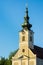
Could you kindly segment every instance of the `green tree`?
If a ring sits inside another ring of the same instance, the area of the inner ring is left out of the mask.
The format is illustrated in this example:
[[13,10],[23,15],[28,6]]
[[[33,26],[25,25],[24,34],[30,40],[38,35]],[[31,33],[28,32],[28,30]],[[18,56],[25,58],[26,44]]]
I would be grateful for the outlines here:
[[1,56],[0,65],[4,65],[5,63],[5,59],[6,58],[2,57]]
[[11,60],[13,56],[17,53],[18,49],[15,51],[10,53],[9,57],[5,59],[5,57],[1,57],[0,61],[0,65],[12,65],[12,61]]
[[9,58],[9,59],[13,59],[11,58],[17,53],[18,49],[15,51],[10,53]]
[[4,65],[12,65],[11,62],[11,60],[7,59],[6,58],[5,63]]

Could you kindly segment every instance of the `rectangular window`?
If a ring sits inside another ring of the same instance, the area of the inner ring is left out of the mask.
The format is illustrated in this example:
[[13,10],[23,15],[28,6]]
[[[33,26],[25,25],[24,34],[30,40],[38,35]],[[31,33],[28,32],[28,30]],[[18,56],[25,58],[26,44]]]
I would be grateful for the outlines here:
[[25,41],[25,36],[23,36],[22,39],[22,41]]

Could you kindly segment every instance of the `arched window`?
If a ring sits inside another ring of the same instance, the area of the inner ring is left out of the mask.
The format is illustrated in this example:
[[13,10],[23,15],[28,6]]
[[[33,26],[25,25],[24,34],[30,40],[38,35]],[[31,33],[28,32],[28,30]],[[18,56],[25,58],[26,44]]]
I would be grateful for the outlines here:
[[22,49],[22,52],[25,52],[25,49]]
[[23,36],[22,39],[22,41],[25,41],[25,36]]

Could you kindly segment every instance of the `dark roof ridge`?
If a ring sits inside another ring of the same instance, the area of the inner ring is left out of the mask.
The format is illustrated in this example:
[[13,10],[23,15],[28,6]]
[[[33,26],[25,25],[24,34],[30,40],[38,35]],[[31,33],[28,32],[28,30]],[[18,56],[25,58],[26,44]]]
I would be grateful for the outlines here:
[[31,51],[35,54],[36,54],[37,57],[41,59],[43,59],[43,48],[42,48],[38,46],[34,45],[34,49],[31,49]]
[[43,49],[42,47],[34,45],[34,47],[39,47],[37,48]]

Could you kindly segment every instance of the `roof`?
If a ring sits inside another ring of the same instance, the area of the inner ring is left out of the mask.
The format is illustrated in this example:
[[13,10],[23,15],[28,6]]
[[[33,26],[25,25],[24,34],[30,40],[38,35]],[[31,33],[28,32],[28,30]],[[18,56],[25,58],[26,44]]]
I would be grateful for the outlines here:
[[34,49],[31,49],[34,54],[36,54],[37,57],[41,59],[43,59],[43,48],[39,47],[35,45],[34,44]]

